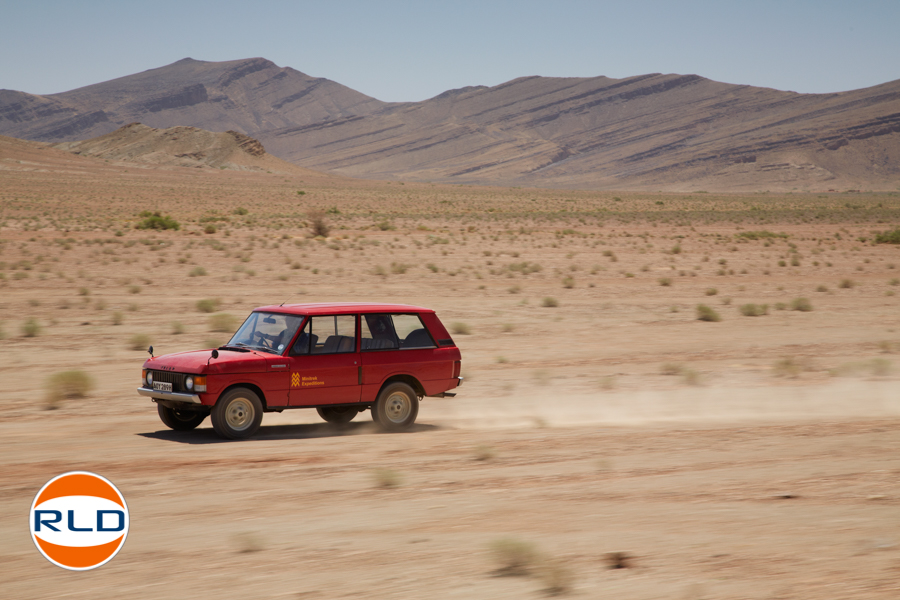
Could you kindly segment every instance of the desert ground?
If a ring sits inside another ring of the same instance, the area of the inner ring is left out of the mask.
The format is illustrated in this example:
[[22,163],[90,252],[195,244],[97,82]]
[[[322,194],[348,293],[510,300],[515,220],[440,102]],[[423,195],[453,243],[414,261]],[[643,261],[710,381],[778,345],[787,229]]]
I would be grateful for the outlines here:
[[[875,243],[877,234],[900,226],[900,194],[839,191],[803,194],[615,193],[352,180],[295,171],[252,172],[229,169],[160,167],[74,156],[52,148],[7,145],[0,155],[0,596],[8,598],[538,598],[553,594],[576,598],[900,598],[900,245]],[[280,302],[389,301],[434,307],[462,350],[464,383],[455,399],[425,399],[411,433],[380,434],[364,412],[347,428],[325,425],[312,410],[266,414],[259,434],[246,442],[223,442],[207,422],[192,433],[172,433],[158,419],[154,404],[135,393],[148,344],[160,354],[221,344],[254,306]],[[76,574],[51,565],[34,549],[27,526],[29,505],[45,481],[68,470],[90,470],[113,480],[129,503],[132,528],[121,554],[98,570]],[[81,369],[93,381],[81,398],[53,386],[57,373]],[[145,210],[178,221],[178,230],[138,230]],[[315,237],[316,219],[329,231]]]

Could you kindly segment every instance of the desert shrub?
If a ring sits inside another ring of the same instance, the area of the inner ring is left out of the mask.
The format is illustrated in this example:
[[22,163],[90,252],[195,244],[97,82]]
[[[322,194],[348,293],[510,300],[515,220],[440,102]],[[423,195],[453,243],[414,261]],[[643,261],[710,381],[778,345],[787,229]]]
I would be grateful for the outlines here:
[[172,328],[172,333],[175,335],[179,335],[185,333],[185,326],[180,322],[176,321],[171,324]]
[[768,304],[763,304],[759,305],[752,303],[741,305],[740,310],[742,315],[751,317],[760,316],[768,314]]
[[395,263],[391,263],[391,273],[396,274],[405,274],[410,267],[410,265],[402,263],[398,263],[394,262]]
[[504,333],[508,333],[513,332],[515,328],[514,324],[510,323],[503,323],[501,327],[501,331]]
[[214,234],[217,232],[217,228],[214,224],[210,223],[211,224],[207,224],[204,228],[204,233],[209,234]]
[[476,461],[487,461],[491,460],[496,457],[496,451],[493,447],[482,445],[478,445],[474,450],[473,454]]
[[875,244],[900,244],[900,227],[892,231],[887,231],[876,234],[875,239]]
[[237,325],[237,321],[235,317],[228,313],[218,313],[210,316],[209,321],[209,327],[211,331],[229,333],[234,332]]
[[823,285],[819,285],[816,289],[816,292],[827,292],[828,290],[827,286]]
[[813,311],[813,307],[810,301],[806,298],[801,297],[793,300],[791,304],[791,310],[805,312]]
[[112,315],[112,324],[115,326],[121,325],[123,321],[124,317],[122,311],[114,311]]
[[249,213],[248,209],[247,209],[243,207],[238,207],[233,210],[233,214],[243,216],[243,215],[247,215]]
[[664,278],[659,278],[658,281],[659,285],[664,286],[666,287],[671,286],[672,282],[671,278],[663,277]]
[[381,276],[383,277],[387,275],[387,271],[383,266],[379,265],[377,265],[373,270],[373,274],[377,276]]
[[521,292],[522,287],[518,285],[514,285],[510,287],[506,290],[511,294],[517,294]]
[[451,333],[455,334],[464,335],[470,335],[471,331],[470,327],[466,323],[460,322],[455,322],[451,324]]
[[572,289],[575,285],[575,281],[573,277],[568,276],[564,278],[563,277],[562,283],[563,287],[567,289]]
[[553,297],[545,297],[542,299],[541,306],[544,307],[558,307],[558,300]]
[[66,399],[83,398],[94,388],[94,381],[87,373],[81,370],[71,370],[62,372],[56,373],[47,380],[45,385],[48,408],[56,408],[59,402]]
[[139,216],[144,218],[136,224],[134,228],[144,230],[148,229],[161,230],[180,230],[180,223],[168,216],[164,216],[159,212],[155,212],[143,211]]
[[900,279],[896,278],[891,278],[893,279],[889,280],[888,284],[892,286],[896,286],[900,285]]
[[497,565],[497,574],[508,576],[525,576],[529,574],[537,559],[538,554],[533,544],[524,541],[511,538],[503,538],[490,543],[490,550]]
[[395,228],[389,221],[385,220],[376,224],[376,226],[379,230],[383,231],[394,230]]
[[673,376],[681,374],[684,368],[682,365],[675,363],[664,363],[661,368],[661,374],[669,376]]
[[30,318],[22,324],[21,329],[23,337],[29,338],[38,336],[41,333],[42,329],[40,325],[37,320],[33,318]]
[[736,236],[750,240],[754,240],[776,238],[786,238],[789,236],[784,233],[775,233],[765,230],[759,231],[747,231],[736,234]]
[[137,285],[130,285],[128,289],[129,293],[134,294],[139,294],[141,291],[141,287]]
[[778,377],[785,377],[796,378],[804,369],[803,365],[795,359],[791,357],[785,357],[775,362],[772,367],[774,375]]
[[132,350],[138,351],[141,350],[146,350],[149,346],[151,342],[149,335],[140,333],[132,335],[129,339],[128,347]]
[[394,488],[399,486],[402,482],[402,478],[399,473],[390,469],[382,468],[374,470],[373,475],[376,486],[382,488]]
[[314,237],[328,237],[330,232],[330,228],[325,218],[325,213],[319,210],[314,210],[307,213],[307,217],[309,221],[311,230]]
[[682,373],[682,379],[685,384],[695,386],[700,385],[701,378],[699,372],[692,369],[685,368]]
[[204,267],[198,266],[192,269],[189,273],[189,277],[205,276],[208,274]]
[[5,340],[7,336],[4,328],[2,323],[0,323],[0,341]]
[[507,269],[512,272],[517,272],[523,275],[527,275],[533,273],[540,272],[543,267],[539,264],[526,261],[507,265]]
[[207,313],[211,313],[215,312],[220,304],[220,299],[216,298],[209,298],[205,299],[197,300],[196,307],[199,312]]
[[706,305],[698,304],[696,308],[697,320],[712,322],[717,322],[721,321],[721,316],[712,308]]
[[718,292],[717,288],[707,288],[705,292],[706,297],[707,296],[713,296],[717,294]]
[[838,287],[842,289],[849,289],[854,287],[855,283],[850,279],[844,279],[839,283]]

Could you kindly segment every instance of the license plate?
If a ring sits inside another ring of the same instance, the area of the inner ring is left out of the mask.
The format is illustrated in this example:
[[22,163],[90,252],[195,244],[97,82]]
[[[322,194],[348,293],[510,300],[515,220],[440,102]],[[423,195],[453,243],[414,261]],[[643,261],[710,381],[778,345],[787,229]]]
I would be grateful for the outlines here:
[[173,384],[169,382],[153,382],[153,389],[157,391],[172,392],[173,390]]

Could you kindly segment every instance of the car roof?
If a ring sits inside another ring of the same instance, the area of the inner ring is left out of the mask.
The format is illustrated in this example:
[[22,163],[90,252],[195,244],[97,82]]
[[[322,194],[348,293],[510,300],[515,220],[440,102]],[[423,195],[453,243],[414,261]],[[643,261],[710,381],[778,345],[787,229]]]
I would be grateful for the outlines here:
[[254,312],[271,312],[302,315],[322,315],[390,312],[395,313],[433,313],[432,309],[410,305],[398,304],[368,303],[352,303],[348,302],[340,303],[314,303],[271,305],[254,308]]

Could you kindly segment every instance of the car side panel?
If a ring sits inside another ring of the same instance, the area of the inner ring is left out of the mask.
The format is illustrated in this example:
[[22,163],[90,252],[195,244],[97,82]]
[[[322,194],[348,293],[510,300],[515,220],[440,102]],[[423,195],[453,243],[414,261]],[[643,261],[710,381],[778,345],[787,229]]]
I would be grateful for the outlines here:
[[362,368],[362,402],[374,402],[384,381],[394,375],[408,375],[417,379],[424,387],[426,395],[436,394],[456,387],[458,381],[453,378],[454,361],[459,360],[460,353],[456,347],[450,348],[395,350],[387,350],[364,352],[360,353]]

